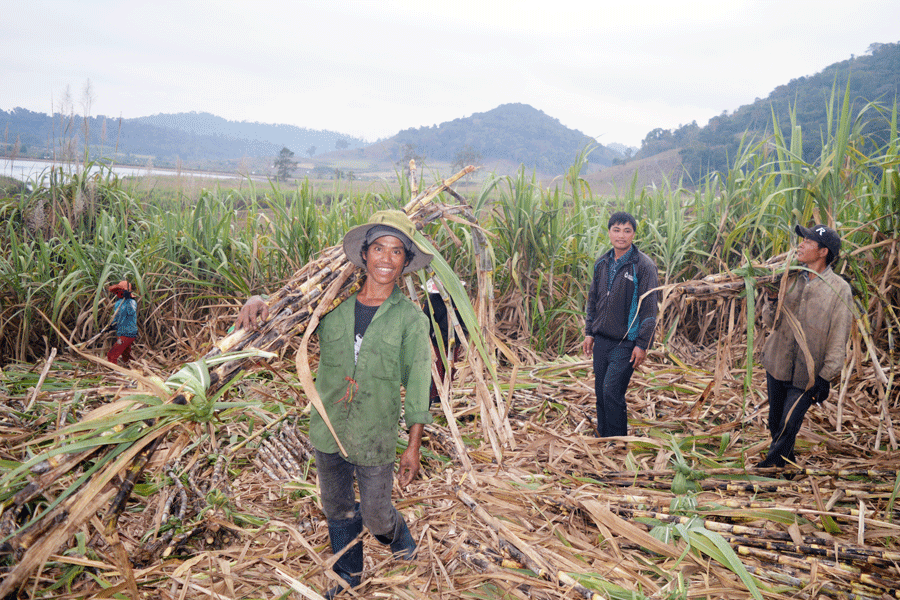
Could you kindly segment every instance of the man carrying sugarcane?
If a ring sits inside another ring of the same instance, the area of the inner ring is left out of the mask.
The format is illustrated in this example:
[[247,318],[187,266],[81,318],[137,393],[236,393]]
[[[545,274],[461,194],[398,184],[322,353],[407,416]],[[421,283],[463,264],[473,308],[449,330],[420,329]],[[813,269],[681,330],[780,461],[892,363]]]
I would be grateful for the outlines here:
[[768,294],[768,301],[763,308],[762,315],[764,324],[773,328],[765,343],[762,360],[766,372],[769,409],[768,425],[772,441],[766,457],[757,467],[784,467],[787,462],[795,462],[794,444],[805,415],[811,405],[823,402],[829,395],[831,382],[842,370],[853,317],[851,310],[852,296],[849,284],[830,268],[840,253],[841,241],[835,229],[822,225],[807,228],[797,225],[795,231],[799,237],[797,259],[806,269],[790,279],[779,311],[777,292]]
[[[399,482],[405,488],[420,470],[420,447],[424,425],[433,421],[429,411],[429,388],[431,380],[431,353],[427,318],[419,307],[401,292],[397,284],[402,275],[425,267],[433,256],[414,239],[415,226],[402,211],[388,210],[374,213],[367,223],[349,230],[342,241],[347,260],[367,271],[360,291],[327,314],[317,328],[321,355],[315,384],[328,418],[347,454],[342,457],[339,445],[318,410],[313,409],[310,422],[310,439],[314,447],[323,509],[327,519],[333,553],[345,550],[332,568],[350,588],[360,585],[363,566],[363,547],[359,537],[364,526],[400,559],[413,559],[417,546],[404,519],[390,502],[401,409],[401,385],[406,391],[402,414],[409,429],[408,445],[399,459]],[[257,317],[267,318],[267,309],[261,299],[253,297],[242,307],[238,326],[254,328]],[[332,598],[344,589],[338,586],[328,591],[325,597]],[[359,488],[359,502],[355,502],[354,475]]]
[[633,244],[637,221],[628,212],[615,212],[608,220],[608,230],[612,248],[597,259],[593,268],[593,276],[586,307],[586,333],[582,347],[585,354],[593,356],[597,418],[597,436],[604,437],[627,435],[627,418],[625,393],[634,370],[640,367],[653,340],[658,310],[657,292],[658,274],[656,263]]

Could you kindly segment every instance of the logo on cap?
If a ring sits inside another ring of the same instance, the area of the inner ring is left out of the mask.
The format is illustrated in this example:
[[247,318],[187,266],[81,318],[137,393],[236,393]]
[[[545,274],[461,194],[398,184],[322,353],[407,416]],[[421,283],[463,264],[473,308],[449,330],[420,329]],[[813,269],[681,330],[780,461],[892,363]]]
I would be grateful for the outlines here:
[[825,234],[827,230],[826,229],[825,227],[820,227],[816,229],[816,232],[821,236]]

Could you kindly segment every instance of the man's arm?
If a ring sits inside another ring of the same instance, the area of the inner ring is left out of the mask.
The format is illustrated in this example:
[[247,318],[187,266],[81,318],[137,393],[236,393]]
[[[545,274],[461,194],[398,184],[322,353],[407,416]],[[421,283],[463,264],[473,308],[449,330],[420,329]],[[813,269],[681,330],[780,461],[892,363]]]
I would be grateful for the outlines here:
[[585,337],[582,344],[582,348],[585,354],[589,356],[593,354],[592,353],[594,342],[594,338],[590,330],[591,325],[595,318],[596,297],[598,288],[597,275],[598,259],[594,264],[592,278],[586,302],[585,313]]
[[[654,289],[658,287],[658,270],[653,260],[648,258],[642,261],[643,267],[639,273],[638,290],[639,305],[637,318],[639,323],[635,349],[645,353],[653,341],[658,312],[658,292]],[[632,362],[635,369],[643,360],[643,356],[635,363],[638,358],[633,351]]]
[[407,449],[401,455],[399,466],[399,482],[401,487],[405,487],[412,482],[420,470],[421,456],[420,450],[424,426],[422,423],[416,423],[411,426],[409,430],[409,441]]

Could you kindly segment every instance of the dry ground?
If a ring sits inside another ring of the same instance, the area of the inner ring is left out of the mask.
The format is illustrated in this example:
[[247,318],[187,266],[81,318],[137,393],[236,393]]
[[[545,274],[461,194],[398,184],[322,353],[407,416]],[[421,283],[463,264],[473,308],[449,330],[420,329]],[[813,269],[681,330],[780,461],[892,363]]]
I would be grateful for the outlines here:
[[[421,476],[406,489],[395,488],[394,498],[420,546],[416,561],[395,561],[368,533],[364,533],[365,571],[358,598],[576,598],[607,598],[745,598],[751,595],[732,570],[709,558],[709,540],[723,540],[757,578],[763,597],[895,598],[900,584],[896,501],[899,459],[884,417],[898,418],[896,406],[885,416],[870,394],[870,373],[858,368],[844,397],[837,393],[822,407],[814,407],[798,440],[799,470],[755,472],[741,468],[759,461],[768,446],[763,372],[754,372],[754,388],[745,396],[739,370],[719,382],[705,369],[679,366],[674,355],[657,350],[634,378],[629,396],[632,437],[614,442],[592,436],[593,383],[587,362],[572,359],[504,372],[499,376],[512,437],[498,460],[482,429],[470,375],[462,369],[450,401],[472,470],[465,469],[439,406],[434,408],[435,424],[427,427]],[[123,565],[92,519],[21,591],[19,597],[129,597],[129,578],[144,598],[314,598],[334,583],[325,521],[317,503],[314,467],[306,456],[305,421],[295,387],[266,373],[243,381],[233,395],[269,403],[218,423],[187,426],[170,434],[166,446],[157,451],[117,528],[134,573],[123,578]],[[132,381],[80,363],[78,372],[51,369],[48,380],[102,377],[102,383],[76,393],[71,388],[41,392],[35,405],[52,422],[73,400],[85,408],[127,393]],[[28,397],[4,396],[2,459],[12,458],[26,435],[19,411]],[[697,482],[695,492],[672,494],[676,441]],[[663,544],[647,534],[653,524],[667,524],[671,540]],[[293,360],[275,366],[292,379]],[[6,381],[16,374],[7,366]]]

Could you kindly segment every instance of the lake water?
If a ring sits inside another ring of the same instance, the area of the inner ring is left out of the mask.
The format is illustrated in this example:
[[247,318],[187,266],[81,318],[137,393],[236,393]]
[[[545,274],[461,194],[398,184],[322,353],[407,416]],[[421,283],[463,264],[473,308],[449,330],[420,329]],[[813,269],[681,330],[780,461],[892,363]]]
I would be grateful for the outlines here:
[[[50,161],[26,160],[16,160],[0,157],[0,175],[14,178],[24,182],[33,182],[38,180],[41,176],[52,168],[62,167],[64,172],[69,173],[81,172],[82,167],[81,163],[65,163]],[[114,165],[110,168],[117,176],[146,176],[150,175],[165,176],[178,176],[190,178],[239,178],[237,174],[154,168],[119,165]],[[99,170],[97,167],[93,167],[93,171]]]

